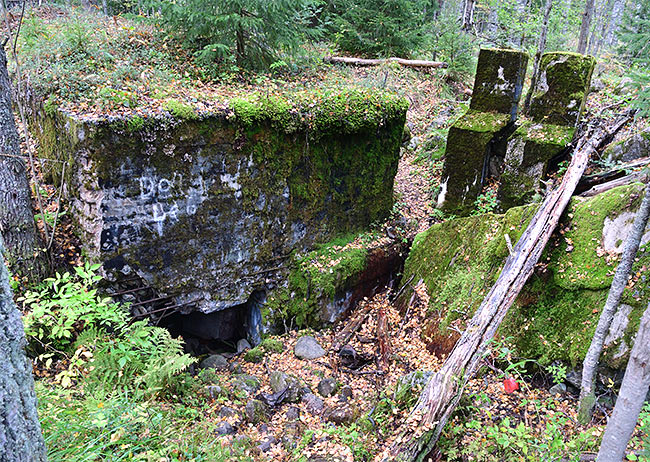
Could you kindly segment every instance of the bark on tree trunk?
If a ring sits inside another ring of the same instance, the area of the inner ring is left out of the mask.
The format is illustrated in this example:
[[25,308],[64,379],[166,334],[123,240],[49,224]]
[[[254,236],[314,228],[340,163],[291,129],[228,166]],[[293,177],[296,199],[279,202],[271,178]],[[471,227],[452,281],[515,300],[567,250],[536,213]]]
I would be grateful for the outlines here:
[[625,9],[626,0],[615,0],[611,15],[611,17],[605,39],[604,39],[607,46],[611,46],[615,43],[617,30],[623,15],[624,7]]
[[0,232],[4,238],[10,267],[13,272],[29,276],[39,276],[43,274],[43,254],[39,255],[41,244],[35,225],[31,202],[30,187],[25,164],[20,152],[20,143],[12,111],[11,96],[11,86],[8,74],[6,56],[4,48],[0,46],[0,146],[3,146],[3,152],[0,152]]
[[612,130],[600,129],[595,134],[589,133],[581,138],[562,183],[548,195],[538,210],[508,258],[498,279],[474,315],[440,370],[430,378],[413,410],[403,425],[406,429],[381,456],[382,461],[421,461],[434,447],[447,421],[459,402],[465,385],[477,369],[488,345],[524,284],[533,270],[587,166],[589,158],[598,147],[628,121],[630,117],[624,117],[615,124]]
[[608,333],[614,316],[619,306],[621,297],[625,288],[643,235],[650,215],[650,183],[646,185],[644,197],[634,221],[632,230],[627,238],[622,255],[611,285],[607,300],[599,319],[594,335],[583,364],[579,409],[578,419],[583,425],[591,420],[592,412],[595,401],[594,376],[602,350],[604,341]]
[[585,10],[583,14],[580,33],[577,50],[578,53],[584,54],[587,48],[591,22],[593,16],[594,8],[594,0],[587,0],[586,3]]
[[473,17],[475,5],[475,0],[464,0],[461,21],[461,30],[465,32],[470,32],[472,28],[473,22]]
[[625,450],[636,425],[640,411],[645,400],[650,384],[650,303],[642,317],[628,364],[625,373],[617,401],[607,425],[596,461],[603,462],[622,461],[625,456]]
[[0,359],[0,429],[0,462],[39,462],[47,460],[45,447],[37,414],[37,405],[31,368],[31,364],[26,357],[24,352],[25,338],[20,313],[14,304],[7,270],[1,255],[4,251],[2,239],[0,235]]
[[552,8],[552,0],[546,0],[545,11],[535,58],[533,72],[531,80],[531,84],[525,99],[523,112],[527,114],[530,104],[533,91],[539,78],[541,61],[542,55],[545,51],[548,29],[550,15]]

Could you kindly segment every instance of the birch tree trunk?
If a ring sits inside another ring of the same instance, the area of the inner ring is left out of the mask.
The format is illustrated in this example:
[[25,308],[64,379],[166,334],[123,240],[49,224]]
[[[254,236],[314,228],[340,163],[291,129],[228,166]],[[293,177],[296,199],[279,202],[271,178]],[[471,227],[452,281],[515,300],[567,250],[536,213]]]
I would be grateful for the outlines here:
[[624,459],[627,445],[636,425],[640,411],[646,398],[647,393],[650,387],[650,303],[642,317],[628,364],[625,373],[617,401],[607,425],[596,461],[601,462],[618,462]]
[[541,61],[542,56],[545,50],[547,37],[550,14],[552,9],[552,0],[546,0],[545,11],[543,21],[537,46],[532,77],[531,78],[531,84],[525,99],[523,111],[527,113],[529,108],[533,92],[539,78]]
[[29,276],[39,276],[43,274],[43,254],[39,255],[41,244],[36,228],[32,209],[30,189],[25,163],[21,155],[19,139],[12,111],[11,94],[11,86],[8,74],[6,56],[4,48],[0,46],[0,146],[4,147],[0,155],[0,230],[6,246],[10,268],[17,273]]
[[580,34],[578,42],[577,52],[583,54],[585,53],[587,48],[591,23],[594,11],[594,0],[586,0],[585,8],[582,19]]
[[43,462],[47,460],[45,447],[37,414],[37,404],[32,376],[31,365],[24,352],[25,338],[20,313],[14,304],[7,270],[1,255],[4,251],[2,237],[0,236],[0,400],[0,462]]
[[599,319],[594,335],[583,364],[579,408],[578,418],[581,423],[585,424],[590,421],[595,400],[594,376],[602,350],[604,341],[608,333],[614,316],[618,308],[622,294],[627,284],[631,269],[647,224],[650,213],[650,183],[646,185],[644,197],[635,218],[632,229],[627,238],[620,262],[616,270],[605,305]]

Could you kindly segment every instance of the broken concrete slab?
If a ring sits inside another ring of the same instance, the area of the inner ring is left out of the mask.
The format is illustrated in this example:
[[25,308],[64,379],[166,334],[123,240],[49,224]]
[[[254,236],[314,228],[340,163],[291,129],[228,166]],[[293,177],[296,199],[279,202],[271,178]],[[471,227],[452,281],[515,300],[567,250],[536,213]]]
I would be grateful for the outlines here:
[[449,214],[466,215],[470,213],[488,175],[488,162],[492,149],[502,151],[499,157],[504,158],[505,144],[499,141],[505,140],[510,123],[515,120],[528,58],[525,53],[513,50],[493,49],[481,49],[479,56],[472,98],[469,111],[455,122],[448,133],[443,172],[443,179],[437,205]]

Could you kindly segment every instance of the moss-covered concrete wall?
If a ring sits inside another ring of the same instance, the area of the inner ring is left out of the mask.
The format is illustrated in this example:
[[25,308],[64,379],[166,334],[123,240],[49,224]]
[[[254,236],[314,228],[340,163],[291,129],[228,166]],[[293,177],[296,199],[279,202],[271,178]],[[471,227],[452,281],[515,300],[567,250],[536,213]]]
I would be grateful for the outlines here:
[[[521,356],[547,363],[557,359],[577,363],[584,357],[606,298],[622,249],[622,242],[629,230],[640,201],[641,184],[617,188],[589,199],[574,198],[536,269],[499,330],[500,335],[512,338]],[[450,327],[462,330],[498,277],[508,252],[504,234],[508,234],[514,246],[534,213],[536,205],[511,208],[505,215],[488,214],[451,220],[435,225],[417,236],[405,265],[403,281],[410,281],[415,288],[420,281],[426,288],[429,298],[430,321],[425,330],[432,351],[448,352],[458,336]],[[633,277],[624,295],[626,322],[618,323],[624,327],[610,338],[605,356],[608,364],[615,367],[625,360],[630,345],[630,338],[650,297],[650,283],[647,276],[650,260],[650,228],[645,236],[638,260],[634,266]],[[414,291],[408,286],[400,298],[401,303],[408,303]]]
[[150,118],[135,116],[127,119],[71,117],[54,108],[38,113],[35,126],[44,154],[67,161],[66,186],[87,254],[102,262],[110,275],[136,273],[162,294],[174,296],[177,303],[190,303],[205,313],[244,303],[255,289],[263,289],[288,271],[286,263],[293,252],[307,252],[315,243],[328,241],[341,234],[365,230],[370,223],[385,218],[393,205],[393,179],[396,173],[407,102],[391,94],[348,91],[328,94],[317,107],[297,103],[289,97],[258,95],[233,100],[222,112],[206,114],[182,105],[167,108],[169,113]]

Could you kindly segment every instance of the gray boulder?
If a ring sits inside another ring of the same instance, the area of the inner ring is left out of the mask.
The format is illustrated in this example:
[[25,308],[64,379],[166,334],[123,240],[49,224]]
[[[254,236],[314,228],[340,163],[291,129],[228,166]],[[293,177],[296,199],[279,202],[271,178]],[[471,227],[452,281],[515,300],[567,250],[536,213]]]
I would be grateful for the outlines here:
[[306,406],[308,411],[313,415],[317,415],[323,412],[324,406],[323,400],[317,396],[312,393],[307,393],[302,397],[302,401]]
[[247,420],[253,424],[257,424],[267,420],[267,406],[261,401],[256,399],[252,399],[248,401],[245,407],[245,412]]
[[304,336],[297,340],[294,350],[294,354],[299,358],[305,360],[311,360],[319,358],[325,355],[327,353],[316,340],[313,336]]
[[213,354],[204,359],[200,364],[198,368],[205,369],[228,370],[229,364],[227,360],[223,355],[217,354]]
[[337,385],[336,379],[331,378],[324,378],[319,382],[318,387],[318,391],[321,396],[328,397],[334,395],[336,391]]

